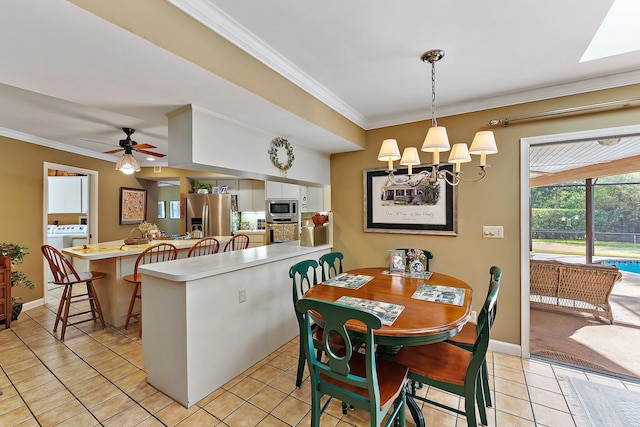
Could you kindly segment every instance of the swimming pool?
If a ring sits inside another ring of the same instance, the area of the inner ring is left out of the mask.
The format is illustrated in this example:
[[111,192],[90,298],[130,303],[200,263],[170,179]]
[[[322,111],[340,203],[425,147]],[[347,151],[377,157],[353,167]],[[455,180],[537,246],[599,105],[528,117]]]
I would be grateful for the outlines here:
[[618,267],[622,271],[640,274],[640,260],[634,259],[610,259],[602,261],[606,265],[614,265]]

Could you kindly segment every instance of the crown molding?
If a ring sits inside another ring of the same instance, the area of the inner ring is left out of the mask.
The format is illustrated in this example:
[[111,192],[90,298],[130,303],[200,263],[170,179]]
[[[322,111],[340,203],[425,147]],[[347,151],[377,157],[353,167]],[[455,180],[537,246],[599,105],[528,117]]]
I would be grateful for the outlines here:
[[0,127],[0,135],[9,138],[51,148],[62,151],[107,161],[114,163],[117,161],[113,159],[113,156],[100,153],[75,146],[65,144],[55,141],[39,137],[14,130]]
[[173,5],[221,36],[284,77],[337,112],[361,127],[366,127],[366,118],[335,95],[294,64],[287,59],[224,12],[205,0],[167,0]]
[[[362,128],[368,130],[426,120],[430,119],[430,111],[396,114],[368,120],[361,114],[347,104],[241,25],[231,17],[205,0],[167,0],[173,5],[255,58]],[[452,105],[438,105],[438,116],[442,117],[525,103],[538,101],[640,83],[640,71],[632,71],[612,75],[562,84],[520,92],[489,97]]]
[[[526,103],[539,101],[584,93],[615,88],[640,83],[640,70],[627,72],[562,84],[521,92],[489,97],[453,105],[438,105],[438,117],[443,117],[485,110]],[[430,110],[400,115],[391,115],[368,121],[368,126],[364,129],[368,130],[431,119]]]

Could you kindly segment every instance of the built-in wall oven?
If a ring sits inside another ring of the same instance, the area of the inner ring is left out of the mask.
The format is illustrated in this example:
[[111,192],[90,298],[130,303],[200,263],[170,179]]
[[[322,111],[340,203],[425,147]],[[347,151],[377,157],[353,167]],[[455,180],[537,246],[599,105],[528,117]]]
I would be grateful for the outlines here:
[[298,200],[292,199],[270,199],[266,201],[266,223],[265,230],[267,237],[268,244],[280,243],[290,241],[299,240],[299,224],[300,218],[298,208]]

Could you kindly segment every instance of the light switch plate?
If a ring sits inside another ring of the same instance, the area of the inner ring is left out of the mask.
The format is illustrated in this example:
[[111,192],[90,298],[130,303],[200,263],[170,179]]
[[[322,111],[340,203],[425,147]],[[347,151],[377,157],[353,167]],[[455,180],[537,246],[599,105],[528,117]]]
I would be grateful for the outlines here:
[[503,239],[504,235],[503,226],[483,226],[483,238]]

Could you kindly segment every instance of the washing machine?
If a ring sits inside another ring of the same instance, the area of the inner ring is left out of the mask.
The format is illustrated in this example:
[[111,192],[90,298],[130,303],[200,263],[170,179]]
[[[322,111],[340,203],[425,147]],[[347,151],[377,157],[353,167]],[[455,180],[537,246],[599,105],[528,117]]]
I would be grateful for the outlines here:
[[[47,225],[47,240],[48,244],[61,251],[64,248],[86,245],[89,240],[87,224],[69,224],[67,225]],[[77,272],[88,271],[88,261],[79,259],[65,255],[72,263]],[[49,271],[49,279],[51,282],[52,278],[51,273]]]

